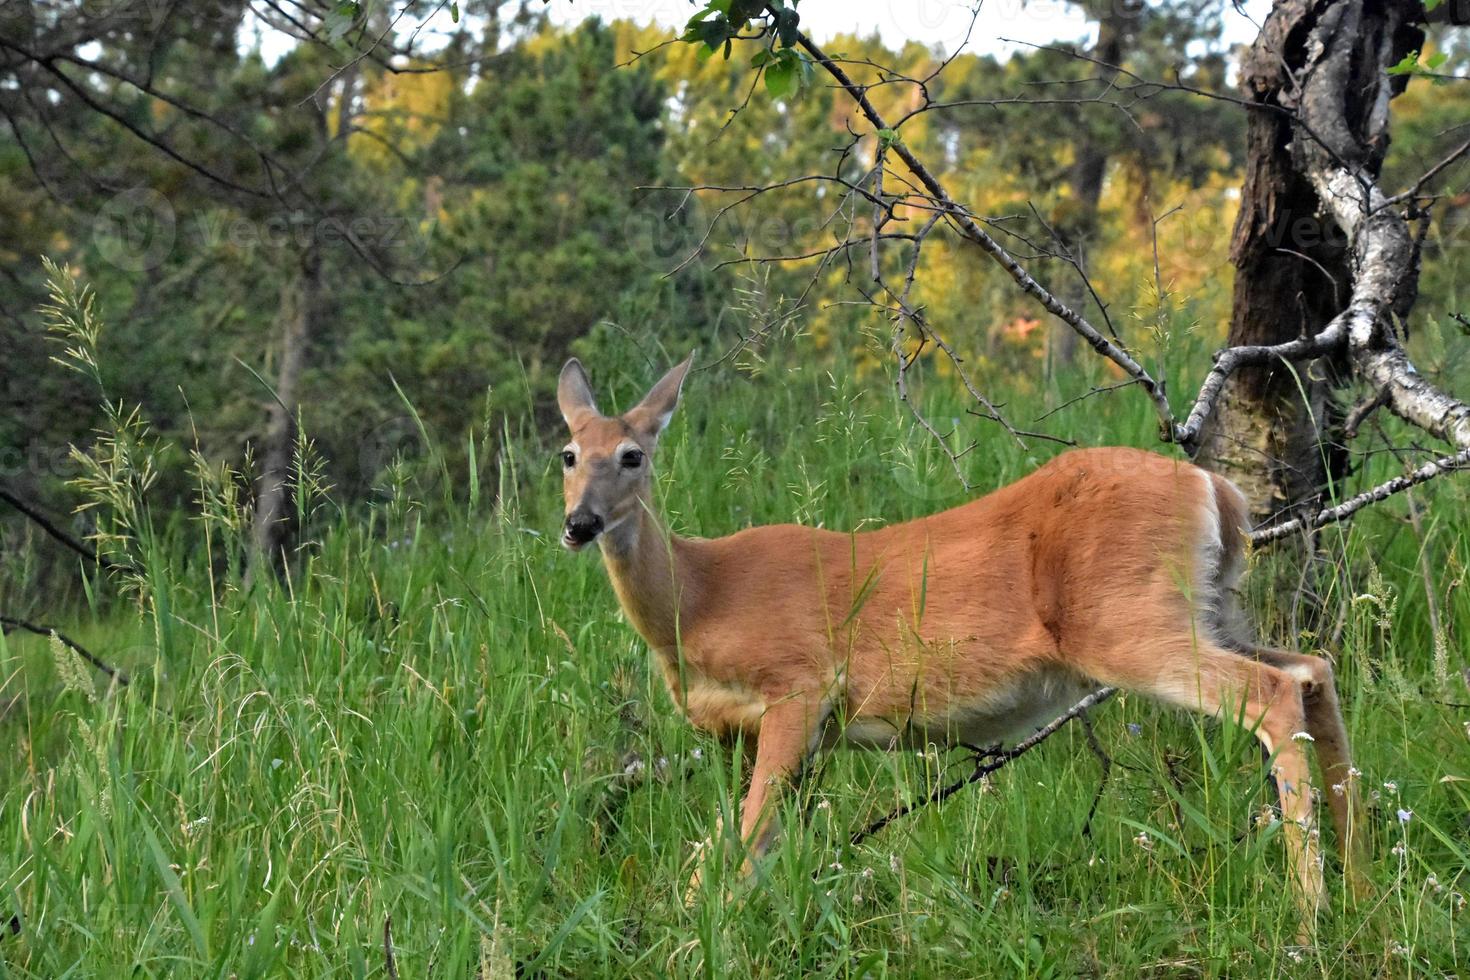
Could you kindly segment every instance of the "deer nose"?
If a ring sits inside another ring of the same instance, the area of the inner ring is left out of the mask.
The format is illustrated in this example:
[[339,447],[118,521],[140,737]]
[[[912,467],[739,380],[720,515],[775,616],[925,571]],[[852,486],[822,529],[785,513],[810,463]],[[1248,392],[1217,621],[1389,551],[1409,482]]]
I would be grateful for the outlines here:
[[565,522],[564,533],[565,537],[569,542],[579,545],[585,545],[597,537],[604,529],[604,523],[601,517],[589,511],[578,509],[568,516]]

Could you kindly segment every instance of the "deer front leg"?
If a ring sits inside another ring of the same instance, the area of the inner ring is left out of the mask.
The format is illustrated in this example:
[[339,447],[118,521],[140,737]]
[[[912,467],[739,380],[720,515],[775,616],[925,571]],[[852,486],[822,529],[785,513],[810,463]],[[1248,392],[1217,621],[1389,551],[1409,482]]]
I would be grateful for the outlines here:
[[[814,748],[815,735],[821,720],[821,711],[808,699],[797,695],[768,706],[762,717],[748,790],[742,803],[741,818],[741,838],[747,848],[741,872],[748,875],[753,869],[755,861],[767,852],[776,837],[779,827],[775,810],[785,786],[799,774],[803,764]],[[693,904],[702,882],[702,869],[697,866],[686,894],[686,904]],[[712,859],[712,849],[705,847],[697,857],[702,861]]]
[[743,869],[744,873],[750,873],[754,862],[768,851],[779,831],[779,819],[776,812],[782,791],[797,776],[814,747],[814,734],[817,724],[816,712],[806,699],[794,696],[786,700],[768,707],[762,719],[750,785],[742,806],[741,836],[747,848],[747,857]]

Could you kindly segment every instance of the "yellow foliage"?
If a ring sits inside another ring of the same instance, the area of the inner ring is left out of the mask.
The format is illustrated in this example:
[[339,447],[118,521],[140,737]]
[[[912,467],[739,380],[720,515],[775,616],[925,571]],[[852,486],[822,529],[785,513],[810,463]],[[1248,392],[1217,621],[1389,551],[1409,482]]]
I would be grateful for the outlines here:
[[[394,157],[394,146],[400,152],[407,153],[423,146],[434,138],[445,119],[455,80],[453,72],[417,72],[384,73],[365,86],[362,111],[356,123],[359,130],[349,137],[349,154],[364,163],[382,168]],[[331,125],[335,127],[338,113],[334,111],[327,115]]]

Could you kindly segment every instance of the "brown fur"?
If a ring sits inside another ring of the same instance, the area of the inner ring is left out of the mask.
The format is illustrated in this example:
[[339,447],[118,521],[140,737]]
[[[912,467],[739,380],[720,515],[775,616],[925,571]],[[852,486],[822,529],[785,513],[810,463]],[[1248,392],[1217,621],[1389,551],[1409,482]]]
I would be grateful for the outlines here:
[[1329,796],[1343,849],[1356,835],[1356,800],[1330,666],[1319,658],[1255,648],[1243,632],[1232,589],[1244,561],[1246,514],[1244,498],[1229,481],[1185,463],[1131,448],[1069,451],[1015,483],[949,511],[876,530],[850,534],[793,525],[761,526],[711,540],[671,535],[655,514],[648,471],[628,473],[617,461],[634,444],[650,455],[678,397],[688,360],[621,419],[598,415],[579,364],[569,362],[559,394],[577,458],[565,477],[566,510],[591,509],[609,525],[601,541],[607,572],[629,620],[652,648],[675,702],[694,725],[722,735],[743,731],[757,740],[754,771],[742,815],[742,833],[758,854],[772,838],[768,791],[796,772],[816,746],[843,741],[888,746],[913,741],[985,743],[1025,736],[1098,685],[1115,685],[1252,726],[1275,758],[1303,911],[1314,913],[1323,892],[1301,732],[1313,737],[1328,780],[1344,789]]

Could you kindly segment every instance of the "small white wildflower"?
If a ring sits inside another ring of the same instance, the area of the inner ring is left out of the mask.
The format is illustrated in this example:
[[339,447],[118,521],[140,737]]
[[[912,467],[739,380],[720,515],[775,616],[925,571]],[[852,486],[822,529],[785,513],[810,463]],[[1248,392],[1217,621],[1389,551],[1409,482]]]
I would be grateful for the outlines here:
[[1405,856],[1407,851],[1405,844],[1401,841],[1395,844],[1391,851],[1392,856],[1401,858]]
[[1331,786],[1331,789],[1335,796],[1344,796],[1346,791],[1343,783],[1336,783]]
[[1407,957],[1411,954],[1409,948],[1400,943],[1396,942],[1390,947],[1390,953],[1394,955],[1403,956]]
[[1461,892],[1454,892],[1452,895],[1452,903],[1456,912],[1463,911],[1466,905],[1466,898]]
[[1299,963],[1303,961],[1304,955],[1301,947],[1287,947],[1285,951],[1288,958],[1295,963]]
[[864,879],[871,879],[873,876],[873,871],[871,867],[865,867],[862,871],[860,877]]
[[1384,790],[1391,794],[1396,794],[1398,791],[1397,783],[1393,781],[1386,781],[1382,784]]
[[890,854],[889,862],[890,872],[897,873],[901,871],[902,865],[901,860],[895,852],[894,854]]
[[1413,816],[1413,811],[1410,809],[1405,809],[1401,808],[1396,811],[1397,818],[1401,824],[1408,824],[1411,820]]
[[840,862],[834,861],[829,866],[829,870],[841,872],[843,870],[843,866]]
[[861,892],[854,892],[852,903],[855,905],[862,905],[864,898]]
[[696,761],[702,760],[702,750],[699,748],[695,748],[690,751],[690,756]]
[[1437,894],[1442,892],[1443,888],[1436,875],[1430,874],[1426,879],[1425,883],[1426,887],[1433,891]]
[[1146,851],[1151,850],[1153,846],[1153,841],[1146,832],[1140,832],[1133,840],[1138,847]]
[[624,768],[624,774],[629,776],[641,774],[646,767],[642,759],[634,758],[627,763]]
[[1305,731],[1298,731],[1291,735],[1292,740],[1303,742],[1314,742],[1315,740],[1311,734]]
[[816,806],[816,810],[826,810],[830,809],[830,801],[824,798],[819,801]]
[[1350,766],[1348,772],[1348,779],[1355,779],[1360,778],[1363,774],[1361,770],[1354,766]]

